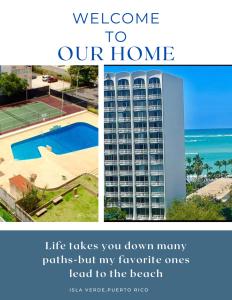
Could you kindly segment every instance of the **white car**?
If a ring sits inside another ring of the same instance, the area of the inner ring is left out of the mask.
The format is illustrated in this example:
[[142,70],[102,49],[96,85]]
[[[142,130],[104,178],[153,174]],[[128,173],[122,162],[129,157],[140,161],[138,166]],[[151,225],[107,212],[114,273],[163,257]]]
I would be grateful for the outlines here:
[[42,81],[49,81],[47,80],[51,77],[48,75],[42,75]]

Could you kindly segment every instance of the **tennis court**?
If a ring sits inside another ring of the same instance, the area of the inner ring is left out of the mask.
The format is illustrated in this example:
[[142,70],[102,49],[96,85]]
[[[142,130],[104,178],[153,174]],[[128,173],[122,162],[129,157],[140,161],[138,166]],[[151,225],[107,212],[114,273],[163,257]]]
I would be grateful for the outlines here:
[[23,127],[42,121],[56,117],[65,113],[62,111],[45,103],[41,102],[32,102],[34,103],[22,104],[18,106],[3,108],[0,112],[0,133],[12,130]]

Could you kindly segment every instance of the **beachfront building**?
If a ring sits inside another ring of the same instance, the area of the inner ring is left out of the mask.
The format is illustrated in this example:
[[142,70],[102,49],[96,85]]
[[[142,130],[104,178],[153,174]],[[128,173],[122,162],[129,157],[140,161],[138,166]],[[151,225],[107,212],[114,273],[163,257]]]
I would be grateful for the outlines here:
[[0,73],[15,73],[19,78],[27,80],[28,84],[28,89],[31,89],[32,87],[32,66],[22,65],[0,65]]
[[182,80],[174,76],[156,71],[120,73],[105,73],[104,86],[104,141],[105,147],[104,151],[105,161],[105,207],[119,207],[126,211],[128,220],[164,220],[166,209],[175,198],[181,199],[185,197],[185,164],[184,141],[183,94]]

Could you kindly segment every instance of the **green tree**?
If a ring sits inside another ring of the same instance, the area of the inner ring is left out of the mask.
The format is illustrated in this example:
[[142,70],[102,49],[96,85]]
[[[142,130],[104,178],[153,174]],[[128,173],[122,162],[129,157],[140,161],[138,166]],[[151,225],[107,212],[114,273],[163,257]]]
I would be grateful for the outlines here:
[[218,170],[220,174],[221,172],[222,162],[218,160],[219,161],[216,161],[214,165],[218,167]]
[[178,200],[174,201],[168,209],[167,212],[167,220],[190,221],[196,221],[205,220],[212,221],[221,220],[225,220],[225,217],[223,216],[221,204],[214,201],[212,198],[208,197],[193,196],[192,198],[186,201],[182,201]]
[[224,171],[227,171],[227,161],[226,160],[222,160],[221,162],[224,167]]
[[207,173],[207,177],[208,179],[209,170],[213,168],[211,167],[206,163],[205,165],[204,163],[203,169],[205,169]]
[[126,219],[126,212],[120,209],[121,208],[114,207],[112,208],[105,208],[104,215],[104,220],[107,221],[125,221]]
[[27,212],[29,213],[38,208],[38,204],[40,200],[38,196],[38,192],[36,188],[32,187],[32,188],[28,190],[29,191],[25,193],[19,203],[22,208]]
[[69,75],[70,73],[71,81],[71,86],[73,87],[79,85],[77,86],[82,86],[86,85],[88,86],[93,85],[93,83],[97,80],[98,76],[98,67],[96,66],[70,66],[68,70]]
[[19,78],[15,73],[9,73],[11,74],[6,73],[2,73],[1,75],[0,73],[0,91],[3,95],[10,96],[22,91],[26,90],[26,89],[28,85],[27,81],[24,79]]
[[192,161],[191,157],[187,157],[186,160],[187,163],[190,168]]

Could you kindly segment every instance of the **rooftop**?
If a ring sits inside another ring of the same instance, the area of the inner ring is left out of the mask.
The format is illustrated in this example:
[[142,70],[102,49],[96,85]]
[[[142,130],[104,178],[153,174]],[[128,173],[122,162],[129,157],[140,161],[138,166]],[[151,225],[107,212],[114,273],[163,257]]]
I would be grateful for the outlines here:
[[18,176],[15,176],[9,179],[10,184],[15,186],[19,191],[24,192],[28,190],[28,188],[31,184],[26,178],[21,175],[16,175]]

